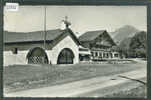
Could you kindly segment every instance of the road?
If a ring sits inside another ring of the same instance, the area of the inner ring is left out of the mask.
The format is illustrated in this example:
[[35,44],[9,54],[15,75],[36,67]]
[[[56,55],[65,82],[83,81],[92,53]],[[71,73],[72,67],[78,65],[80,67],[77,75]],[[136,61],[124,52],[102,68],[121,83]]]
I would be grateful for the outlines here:
[[[16,92],[5,94],[3,95],[6,97],[76,97],[83,96],[87,97],[92,96],[88,94],[92,94],[97,90],[102,91],[107,88],[110,89],[110,87],[112,87],[116,86],[130,82],[136,81],[135,82],[139,83],[142,82],[137,80],[144,78],[145,78],[147,74],[146,71],[146,66],[145,68],[141,68],[136,70],[124,73],[118,74],[112,76],[96,77],[89,79],[77,81],[60,85],[58,85],[46,87],[35,89],[26,90],[22,91]],[[99,96],[103,96],[103,94],[98,94],[100,95],[92,95],[97,97]],[[124,86],[127,87],[129,87],[128,86]],[[130,86],[132,85],[128,85]]]

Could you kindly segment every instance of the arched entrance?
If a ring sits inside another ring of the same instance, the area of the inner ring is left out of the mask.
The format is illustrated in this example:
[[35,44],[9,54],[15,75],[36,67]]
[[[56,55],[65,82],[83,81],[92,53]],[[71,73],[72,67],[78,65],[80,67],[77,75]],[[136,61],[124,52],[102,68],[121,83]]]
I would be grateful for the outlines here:
[[29,64],[48,64],[48,58],[46,53],[45,50],[39,47],[38,47],[31,49],[27,55],[28,63]]
[[64,49],[60,52],[60,53],[58,57],[57,64],[73,64],[74,55],[71,49],[67,48],[66,48]]

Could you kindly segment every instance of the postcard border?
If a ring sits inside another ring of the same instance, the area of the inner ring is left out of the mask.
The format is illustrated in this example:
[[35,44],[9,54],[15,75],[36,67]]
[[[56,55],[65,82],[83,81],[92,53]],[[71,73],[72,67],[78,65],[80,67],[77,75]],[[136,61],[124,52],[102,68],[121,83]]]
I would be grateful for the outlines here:
[[77,5],[90,6],[100,6],[104,5],[121,6],[128,6],[132,5],[137,6],[147,6],[147,41],[148,49],[147,54],[148,52],[147,60],[148,58],[147,67],[147,100],[150,100],[151,99],[151,95],[148,94],[151,94],[151,73],[150,69],[151,63],[150,61],[151,57],[151,51],[150,53],[151,48],[151,44],[148,43],[151,43],[151,39],[148,38],[151,38],[151,2],[148,0],[82,0],[62,0],[0,0],[0,35],[0,100],[4,99],[5,100],[40,100],[60,100],[60,99],[64,100],[68,99],[72,100],[76,99],[77,100],[101,100],[99,99],[106,100],[114,99],[117,100],[128,100],[126,99],[133,100],[146,100],[145,98],[25,98],[21,97],[13,98],[3,97],[3,8],[6,2],[16,2],[20,4],[21,5],[64,5],[68,6],[72,5],[79,6]]

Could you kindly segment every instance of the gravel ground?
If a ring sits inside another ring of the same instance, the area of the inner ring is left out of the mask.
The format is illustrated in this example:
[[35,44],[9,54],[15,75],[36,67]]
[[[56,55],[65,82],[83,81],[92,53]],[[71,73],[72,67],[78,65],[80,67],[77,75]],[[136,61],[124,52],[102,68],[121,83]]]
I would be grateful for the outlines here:
[[141,78],[143,79],[138,79],[141,81],[145,83],[146,84],[142,84],[141,82],[130,80],[127,82],[126,83],[113,86],[105,88],[100,90],[98,88],[98,90],[83,94],[79,95],[81,97],[98,97],[113,98],[135,98],[139,97],[137,98],[146,98],[147,93],[146,82],[146,78]]
[[146,86],[147,85],[140,85],[140,86],[133,88],[129,90],[121,91],[117,93],[113,93],[113,94],[106,96],[109,97],[107,96],[112,97],[117,97],[130,98],[143,98],[141,97],[146,98],[147,97],[146,93],[147,95]]
[[[123,88],[119,89],[120,90],[111,94],[105,96],[112,97],[114,98],[115,97],[132,98],[146,98],[147,96],[147,86],[146,82],[147,84],[147,79],[145,78],[141,78],[143,79],[138,79],[141,81],[145,83],[146,84],[141,84],[143,83],[136,81],[132,81],[131,79],[131,82],[129,82],[120,86],[118,86]],[[126,86],[124,90],[124,85]]]

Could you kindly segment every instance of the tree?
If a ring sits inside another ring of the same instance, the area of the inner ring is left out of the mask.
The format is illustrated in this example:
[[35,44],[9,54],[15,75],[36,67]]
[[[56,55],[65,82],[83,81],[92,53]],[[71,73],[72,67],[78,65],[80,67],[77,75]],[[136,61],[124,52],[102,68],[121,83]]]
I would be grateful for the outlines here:
[[146,52],[147,48],[147,33],[143,31],[137,33],[132,37],[126,38],[121,42],[119,46],[121,53],[122,53],[127,57],[133,58],[138,57],[146,57],[146,54],[147,50]]
[[130,44],[130,49],[132,53],[133,56],[136,57],[146,57],[147,47],[147,36],[146,32],[142,31],[140,32],[134,35],[136,36],[132,37]]

